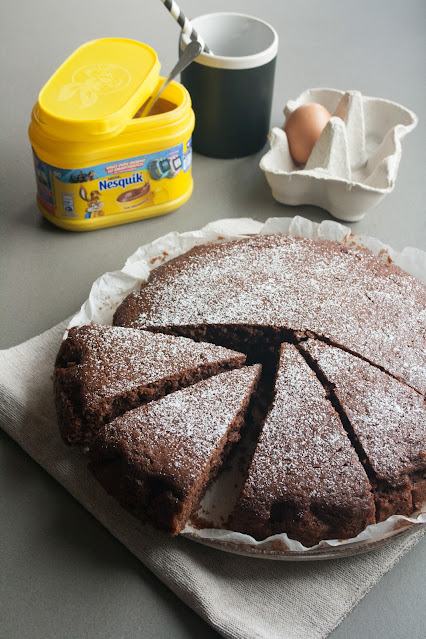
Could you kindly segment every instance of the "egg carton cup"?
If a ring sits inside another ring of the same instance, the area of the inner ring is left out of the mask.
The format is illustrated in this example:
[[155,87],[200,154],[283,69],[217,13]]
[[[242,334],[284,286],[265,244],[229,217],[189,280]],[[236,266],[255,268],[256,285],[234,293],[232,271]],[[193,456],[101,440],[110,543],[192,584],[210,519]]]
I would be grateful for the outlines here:
[[286,120],[295,109],[304,104],[314,102],[322,104],[332,115],[317,141],[307,162],[303,167],[296,164],[291,157],[286,133],[280,128],[274,127],[269,134],[270,150],[262,157],[260,165],[272,190],[272,195],[278,202],[289,205],[312,204],[326,209],[336,218],[350,222],[360,221],[369,209],[377,205],[394,187],[402,152],[401,139],[417,126],[418,118],[413,112],[396,103],[383,99],[364,96],[358,91],[342,91],[324,88],[306,90],[298,98],[287,103],[284,110]]

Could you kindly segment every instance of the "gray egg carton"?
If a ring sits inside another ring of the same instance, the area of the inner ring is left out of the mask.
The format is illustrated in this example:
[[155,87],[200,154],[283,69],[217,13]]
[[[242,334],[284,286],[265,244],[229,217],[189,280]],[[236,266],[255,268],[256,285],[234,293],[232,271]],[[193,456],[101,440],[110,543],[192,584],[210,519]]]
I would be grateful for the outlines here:
[[347,221],[357,221],[363,218],[366,212],[380,202],[394,187],[402,151],[401,139],[417,126],[418,119],[415,114],[399,104],[383,99],[364,96],[358,91],[341,91],[323,88],[306,90],[298,98],[287,103],[284,112],[286,118],[297,108],[303,104],[314,102],[322,104],[332,115],[316,143],[306,164],[302,168],[295,163],[290,154],[286,133],[280,127],[273,128],[269,134],[270,150],[261,159],[260,168],[264,171],[274,198],[279,202],[290,205],[311,204],[319,206],[329,211],[336,218]]

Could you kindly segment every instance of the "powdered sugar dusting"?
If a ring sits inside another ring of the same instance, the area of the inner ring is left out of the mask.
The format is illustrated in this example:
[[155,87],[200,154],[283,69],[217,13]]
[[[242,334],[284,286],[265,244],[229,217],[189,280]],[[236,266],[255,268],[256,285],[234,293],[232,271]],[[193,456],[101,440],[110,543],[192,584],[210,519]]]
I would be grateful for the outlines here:
[[238,413],[248,403],[248,398],[260,372],[260,366],[256,365],[223,373],[198,383],[188,388],[174,392],[164,398],[128,412],[103,428],[102,437],[107,443],[111,442],[126,447],[131,457],[137,459],[142,456],[151,460],[153,474],[159,474],[164,477],[179,478],[181,482],[187,485],[195,481],[210,459]]
[[221,324],[270,326],[304,332],[309,331],[358,354],[404,380],[422,393],[426,393],[426,289],[420,282],[394,265],[386,263],[362,249],[349,249],[336,242],[278,235],[270,235],[199,247],[153,271],[148,284],[120,307],[117,323],[136,328],[162,328],[203,324]]
[[313,358],[321,371],[333,387],[334,392],[355,433],[363,448],[372,467],[378,478],[386,480],[392,485],[397,486],[406,481],[406,475],[426,468],[426,408],[424,400],[418,393],[383,372],[354,356],[341,350],[313,340],[308,340],[303,346]]
[[357,500],[365,500],[366,504],[370,500],[368,479],[332,406],[326,398],[324,388],[293,345],[283,344],[276,385],[276,395],[262,432],[253,458],[244,492],[255,502],[259,499],[266,505],[281,501],[295,503],[309,508],[309,503],[326,503],[332,505],[350,504]]

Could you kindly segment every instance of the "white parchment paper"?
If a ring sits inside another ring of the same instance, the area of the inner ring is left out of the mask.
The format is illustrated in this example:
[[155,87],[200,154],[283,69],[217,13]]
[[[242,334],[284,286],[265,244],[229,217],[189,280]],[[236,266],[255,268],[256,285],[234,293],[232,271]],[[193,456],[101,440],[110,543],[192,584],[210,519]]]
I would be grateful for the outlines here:
[[[147,279],[151,270],[197,245],[209,242],[221,242],[259,234],[282,233],[314,239],[332,239],[353,246],[370,249],[373,253],[386,261],[390,260],[426,284],[426,253],[417,248],[406,248],[399,253],[373,237],[355,236],[348,227],[333,221],[324,221],[318,224],[297,215],[293,218],[270,218],[263,224],[250,218],[223,219],[213,222],[199,230],[183,233],[172,232],[141,247],[130,256],[121,270],[104,274],[94,282],[89,297],[69,323],[68,328],[93,323],[109,325],[118,306],[130,292],[139,288],[142,282]],[[285,532],[258,542],[248,535],[217,528],[201,528],[188,524],[182,533],[203,543],[221,543],[262,550],[282,548],[285,553],[293,551],[309,553],[321,548],[356,544],[360,546],[380,540],[403,528],[426,524],[426,503],[420,512],[414,513],[412,517],[394,516],[383,522],[369,526],[354,539],[342,540],[325,540],[316,546],[308,549],[299,542],[288,538]],[[217,525],[230,510],[233,498],[230,487],[235,484],[236,461],[212,484],[201,505],[200,514]],[[229,496],[225,501],[223,495]]]

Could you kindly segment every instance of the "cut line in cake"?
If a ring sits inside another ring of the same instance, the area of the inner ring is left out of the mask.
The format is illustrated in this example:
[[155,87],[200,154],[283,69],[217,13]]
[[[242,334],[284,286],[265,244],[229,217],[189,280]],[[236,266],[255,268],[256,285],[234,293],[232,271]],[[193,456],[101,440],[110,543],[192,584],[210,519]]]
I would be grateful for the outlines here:
[[342,344],[340,344],[310,331],[306,331],[303,335],[298,332],[294,332],[294,340],[287,340],[294,344],[302,344],[307,341],[314,340],[318,342],[340,350],[356,358],[378,370],[384,373],[396,381],[405,385],[415,393],[424,398],[425,395],[402,377],[395,374],[388,370],[383,366],[354,351]]
[[411,388],[364,361],[340,349],[310,339],[299,344],[299,350],[323,385],[330,400],[339,415],[352,443],[372,483],[376,506],[376,521],[380,522],[397,513],[408,516],[426,501],[426,408],[424,398]]

